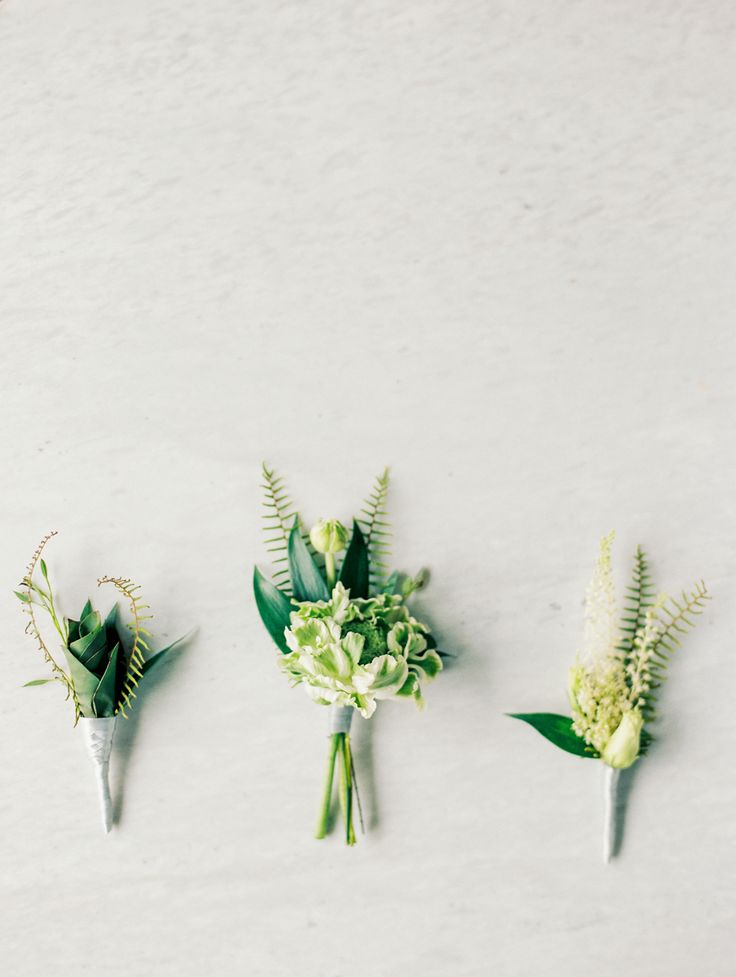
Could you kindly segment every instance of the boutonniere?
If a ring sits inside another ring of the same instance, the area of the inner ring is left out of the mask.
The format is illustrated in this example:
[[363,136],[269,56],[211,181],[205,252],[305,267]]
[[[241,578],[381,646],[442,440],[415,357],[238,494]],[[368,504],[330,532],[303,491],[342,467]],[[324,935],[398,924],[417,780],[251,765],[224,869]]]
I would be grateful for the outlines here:
[[[141,683],[178,643],[174,643],[155,653],[150,652],[148,623],[152,617],[149,606],[143,602],[139,586],[127,578],[101,577],[97,585],[111,584],[126,601],[131,620],[123,626],[115,604],[104,619],[88,599],[76,619],[62,615],[57,605],[47,566],[42,554],[47,543],[56,533],[52,532],[43,539],[37,548],[16,593],[28,618],[26,630],[35,640],[51,672],[50,676],[27,682],[26,687],[42,686],[51,683],[60,683],[73,708],[74,725],[82,728],[88,753],[94,765],[104,831],[109,832],[112,825],[112,805],[108,775],[110,757],[116,721],[119,716],[126,718],[136,699]],[[47,615],[60,640],[66,668],[51,652],[42,634],[38,614]]]
[[305,533],[280,478],[264,466],[266,540],[275,565],[272,583],[255,567],[253,592],[262,621],[281,653],[278,663],[293,685],[300,685],[314,702],[329,709],[328,764],[316,835],[323,839],[328,829],[336,767],[339,805],[344,819],[346,844],[355,844],[354,797],[360,810],[350,736],[352,719],[356,712],[368,720],[374,713],[380,700],[392,698],[409,699],[422,706],[422,687],[442,670],[442,659],[427,625],[413,617],[406,602],[427,580],[426,572],[413,577],[387,571],[390,532],[386,508],[388,473],[379,476],[350,532],[338,520],[321,520]]
[[611,551],[613,532],[601,541],[599,558],[587,592],[583,650],[570,672],[568,693],[572,716],[545,713],[510,714],[529,724],[559,748],[580,757],[600,759],[604,765],[604,861],[609,862],[615,851],[621,813],[620,774],[648,751],[653,738],[649,729],[656,717],[656,699],[667,675],[668,666],[683,637],[695,624],[709,597],[704,582],[696,583],[690,592],[683,592],[679,599],[656,593],[645,554],[639,546],[634,556],[633,575],[621,613],[617,608],[612,571]]

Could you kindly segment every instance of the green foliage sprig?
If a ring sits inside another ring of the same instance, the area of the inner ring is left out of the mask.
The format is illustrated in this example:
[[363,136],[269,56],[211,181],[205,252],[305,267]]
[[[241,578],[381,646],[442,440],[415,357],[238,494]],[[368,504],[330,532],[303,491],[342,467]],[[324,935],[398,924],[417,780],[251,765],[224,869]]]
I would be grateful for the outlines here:
[[[257,566],[253,571],[254,598],[264,626],[281,652],[280,665],[294,685],[299,684],[317,704],[358,710],[366,719],[372,715],[380,699],[395,697],[413,698],[418,705],[423,705],[422,687],[442,670],[442,659],[428,627],[411,615],[405,601],[428,582],[426,570],[412,577],[397,573],[388,575],[391,533],[387,504],[389,478],[387,469],[378,476],[349,532],[338,520],[320,521],[306,534],[281,476],[263,464],[266,549],[274,562],[273,580],[267,579]],[[327,775],[316,837],[323,838],[327,829],[335,769],[339,765],[338,794],[346,826],[346,843],[354,844],[353,795],[360,806],[348,731],[331,733]]]
[[527,723],[560,748],[577,756],[602,759],[611,768],[626,768],[647,752],[653,738],[648,727],[656,718],[655,700],[666,678],[668,666],[684,635],[694,626],[710,598],[704,583],[698,581],[690,593],[683,592],[680,600],[663,595],[656,596],[645,552],[639,546],[635,552],[631,584],[627,589],[621,618],[617,623],[610,555],[613,533],[601,541],[601,552],[586,600],[586,648],[570,674],[569,696],[573,715],[569,716],[547,713],[509,714]]
[[[45,536],[34,554],[21,584],[21,590],[15,592],[30,620],[26,629],[34,637],[52,671],[51,677],[30,681],[26,686],[38,686],[57,681],[64,686],[74,705],[74,725],[81,718],[108,718],[118,714],[127,718],[127,712],[136,696],[135,690],[143,677],[178,645],[178,640],[150,657],[149,632],[144,625],[153,615],[144,613],[151,608],[142,599],[139,586],[124,577],[101,577],[97,585],[113,584],[129,604],[132,620],[121,632],[115,605],[104,620],[87,600],[78,619],[62,617],[58,613],[47,566],[41,555],[46,544],[56,533]],[[63,669],[50,652],[41,634],[35,612],[39,608],[47,613],[62,642],[62,648],[69,670]],[[38,566],[41,572],[43,584],[33,577]],[[125,640],[124,631],[132,638],[132,644]]]

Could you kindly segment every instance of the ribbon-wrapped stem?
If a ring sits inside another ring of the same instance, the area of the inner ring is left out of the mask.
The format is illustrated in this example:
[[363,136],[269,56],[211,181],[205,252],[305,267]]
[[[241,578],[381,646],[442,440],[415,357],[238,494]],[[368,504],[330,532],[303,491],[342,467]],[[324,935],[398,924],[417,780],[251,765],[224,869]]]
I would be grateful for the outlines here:
[[618,836],[620,807],[619,790],[620,770],[605,764],[604,769],[604,831],[603,852],[604,862],[609,863],[615,851]]
[[353,769],[350,733],[353,711],[353,707],[331,706],[329,713],[329,742],[327,768],[322,802],[315,837],[322,840],[327,834],[332,797],[335,769],[338,765],[338,798],[345,824],[346,833],[345,837],[347,845],[353,845],[356,839],[353,823]]
[[94,766],[103,828],[106,834],[110,832],[112,825],[112,801],[109,784],[109,763],[116,721],[115,716],[107,718],[81,718],[80,723],[84,733],[88,754]]

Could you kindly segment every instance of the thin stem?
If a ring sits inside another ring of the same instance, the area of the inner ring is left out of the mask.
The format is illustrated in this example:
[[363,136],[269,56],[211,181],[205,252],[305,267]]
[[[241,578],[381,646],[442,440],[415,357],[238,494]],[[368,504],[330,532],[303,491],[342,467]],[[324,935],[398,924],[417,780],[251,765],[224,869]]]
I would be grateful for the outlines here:
[[333,591],[336,581],[336,567],[335,554],[330,552],[324,554],[326,579],[329,590]]
[[346,831],[346,841],[348,845],[354,845],[356,840],[353,824],[352,807],[352,795],[353,791],[352,772],[352,759],[349,734],[343,734],[342,753],[343,766],[345,777],[345,809]]
[[316,839],[322,839],[326,836],[329,818],[335,765],[338,751],[340,734],[334,734],[329,737],[330,742],[329,749],[325,783],[323,796],[318,823],[315,835]]

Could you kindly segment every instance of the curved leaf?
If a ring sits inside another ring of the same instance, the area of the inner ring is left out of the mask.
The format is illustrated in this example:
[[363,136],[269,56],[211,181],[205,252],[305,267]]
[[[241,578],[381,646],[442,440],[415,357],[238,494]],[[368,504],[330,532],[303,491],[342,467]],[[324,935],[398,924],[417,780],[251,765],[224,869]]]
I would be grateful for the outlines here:
[[288,653],[289,649],[284,636],[284,630],[289,627],[292,607],[290,599],[263,576],[257,566],[254,570],[253,585],[256,604],[264,625],[276,644],[283,653]]
[[176,650],[179,645],[186,641],[188,636],[186,636],[176,640],[166,647],[158,651],[145,661],[142,667],[143,676],[145,675],[153,668],[160,664],[169,653]]
[[76,658],[91,672],[97,672],[101,675],[108,659],[106,655],[107,647],[106,632],[101,626],[96,630],[88,633],[69,644],[69,651]]
[[95,715],[92,704],[92,700],[99,683],[99,678],[88,670],[74,655],[70,650],[64,647],[63,651],[68,662],[73,686],[79,703],[81,715],[88,718]]
[[295,521],[289,536],[288,552],[291,580],[294,599],[298,601],[317,601],[330,599],[330,592],[318,566],[309,552],[301,535],[297,517]]
[[107,718],[114,716],[117,703],[116,686],[117,660],[120,649],[120,645],[116,642],[106,668],[92,699],[92,704],[95,715],[99,718]]
[[349,590],[352,599],[369,598],[369,578],[370,570],[368,548],[363,534],[356,520],[354,520],[351,540],[343,561],[338,580]]
[[506,714],[513,718],[518,719],[529,724],[557,747],[575,755],[588,758],[596,758],[600,755],[582,739],[572,728],[572,719],[562,715],[547,713],[534,713],[532,714]]

